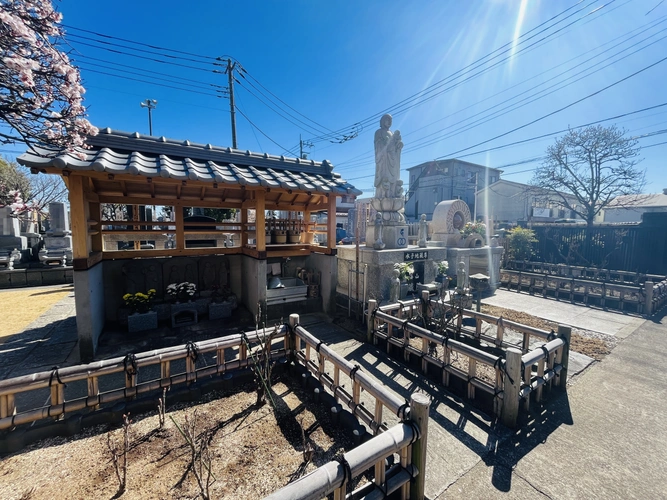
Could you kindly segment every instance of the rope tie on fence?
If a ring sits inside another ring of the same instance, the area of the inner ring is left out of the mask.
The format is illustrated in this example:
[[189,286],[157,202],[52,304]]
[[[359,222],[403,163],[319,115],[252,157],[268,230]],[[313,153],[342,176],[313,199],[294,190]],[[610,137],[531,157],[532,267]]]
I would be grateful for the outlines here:
[[320,340],[320,341],[315,347],[316,352],[319,354],[321,346],[324,342]]
[[[503,359],[499,357],[500,358],[497,358],[493,365],[494,369],[498,369],[504,373],[508,378],[508,379],[512,385],[514,385],[514,381],[509,374],[506,367],[506,364]],[[504,392],[502,391],[497,391],[500,392]],[[523,369],[522,372],[523,374]]]
[[550,354],[548,349],[547,349],[545,345],[541,345],[540,347],[543,352],[545,359],[548,360]]
[[550,341],[556,339],[557,337],[553,328],[547,336],[547,341]]
[[397,417],[404,419],[405,419],[405,410],[410,406],[408,401],[407,400],[398,408],[397,413]]
[[49,387],[51,387],[53,382],[54,376],[59,384],[64,385],[62,386],[67,387],[67,385],[62,382],[59,375],[59,370],[58,366],[54,366],[50,375],[49,382]]
[[344,455],[341,454],[333,459],[340,464],[343,469],[343,480],[340,486],[346,485],[346,491],[352,479],[352,473],[351,468],[349,463],[346,459]]
[[138,373],[138,367],[137,362],[136,355],[132,353],[128,353],[124,358],[123,363],[126,374],[128,380],[132,380],[130,378]]
[[384,499],[388,498],[387,494],[387,490],[386,481],[384,485],[385,486],[375,483],[375,487],[380,490],[380,491],[383,495],[382,499],[383,498]]
[[357,364],[351,369],[350,374],[350,379],[354,381],[356,372],[360,369],[360,365]]
[[406,332],[406,330],[408,323],[409,325],[410,319],[407,319],[402,323],[402,328],[405,335]]
[[191,358],[195,364],[200,354],[199,349],[195,343],[193,341],[189,340],[186,344],[186,348],[187,356]]
[[413,420],[407,420],[403,422],[410,427],[412,431],[412,437],[408,445],[412,445],[413,444],[419,439],[420,435],[420,429],[417,423]]

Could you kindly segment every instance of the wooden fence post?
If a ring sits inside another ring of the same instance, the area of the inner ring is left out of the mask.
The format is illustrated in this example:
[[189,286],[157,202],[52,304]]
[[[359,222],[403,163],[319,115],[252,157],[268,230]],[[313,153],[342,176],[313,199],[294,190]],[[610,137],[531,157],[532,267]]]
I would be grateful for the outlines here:
[[366,339],[367,343],[373,343],[374,331],[375,328],[374,313],[377,306],[377,301],[373,299],[369,299],[368,303],[367,324],[367,330]]
[[297,345],[296,339],[295,328],[299,323],[299,314],[290,314],[289,318],[290,334],[290,345],[285,347],[290,351],[291,351],[291,355],[292,359],[295,359],[297,351],[298,351],[300,346]]
[[519,406],[519,393],[521,386],[521,362],[522,353],[519,349],[513,348],[506,349],[505,369],[503,387],[503,394],[502,423],[506,426],[512,428],[516,428]]
[[419,439],[412,445],[412,464],[419,470],[414,484],[410,487],[410,500],[423,500],[424,498],[426,467],[426,458],[430,401],[429,397],[424,393],[412,393],[410,399],[410,417],[412,421],[416,422],[419,427],[420,435]]
[[645,299],[644,314],[647,316],[651,316],[653,313],[653,282],[647,280],[644,284],[645,288]]
[[563,338],[565,341],[563,348],[562,346],[561,363],[562,367],[561,371],[559,375],[559,387],[564,391],[566,390],[568,369],[569,361],[569,349],[571,338],[571,328],[567,326],[563,325],[558,325],[558,337]]

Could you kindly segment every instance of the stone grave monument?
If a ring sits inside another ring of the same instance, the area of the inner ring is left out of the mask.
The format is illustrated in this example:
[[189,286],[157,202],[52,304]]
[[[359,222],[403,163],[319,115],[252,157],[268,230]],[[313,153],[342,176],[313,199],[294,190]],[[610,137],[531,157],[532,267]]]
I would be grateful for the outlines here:
[[39,253],[39,259],[42,263],[47,265],[56,262],[63,266],[67,265],[71,265],[73,257],[72,250],[72,240],[67,211],[64,203],[60,202],[53,202],[49,204],[49,228],[44,239],[44,246]]
[[20,224],[18,219],[12,215],[12,211],[10,207],[2,207],[0,210],[0,264],[3,264],[8,269],[13,269],[14,264],[20,262],[21,258],[21,251],[27,250],[27,238],[20,235]]

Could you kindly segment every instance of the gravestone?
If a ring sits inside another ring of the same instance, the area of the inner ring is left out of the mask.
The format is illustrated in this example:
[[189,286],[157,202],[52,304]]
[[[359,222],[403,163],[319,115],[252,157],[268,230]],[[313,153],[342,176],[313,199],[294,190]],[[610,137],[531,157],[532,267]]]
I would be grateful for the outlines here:
[[49,204],[49,228],[44,239],[44,246],[39,253],[39,259],[42,263],[47,265],[55,261],[63,266],[71,263],[73,258],[72,249],[72,239],[66,207],[64,203],[60,202],[53,202]]
[[13,269],[14,264],[19,262],[21,258],[21,250],[27,250],[27,238],[20,235],[20,226],[19,221],[16,217],[12,216],[12,211],[10,207],[2,207],[0,210],[0,264],[4,265],[9,269]]

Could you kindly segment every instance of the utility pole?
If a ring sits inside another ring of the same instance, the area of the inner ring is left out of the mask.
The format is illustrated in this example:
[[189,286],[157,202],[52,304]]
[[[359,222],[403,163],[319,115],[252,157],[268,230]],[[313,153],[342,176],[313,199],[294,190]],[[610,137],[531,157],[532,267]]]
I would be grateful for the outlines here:
[[148,109],[149,131],[149,135],[153,136],[152,127],[152,110],[156,108],[157,102],[157,100],[146,99],[146,101],[145,102],[141,102],[140,105],[142,108],[146,108]]
[[313,143],[309,141],[303,141],[300,133],[300,144],[299,142],[300,150],[300,159],[307,159],[307,153],[304,153],[304,147],[311,148],[313,147]]
[[236,122],[235,117],[235,112],[234,89],[233,85],[234,81],[233,72],[236,66],[236,62],[232,63],[230,57],[227,61],[227,65],[226,72],[228,76],[228,79],[230,102],[231,130],[232,134],[232,147],[237,150]]

